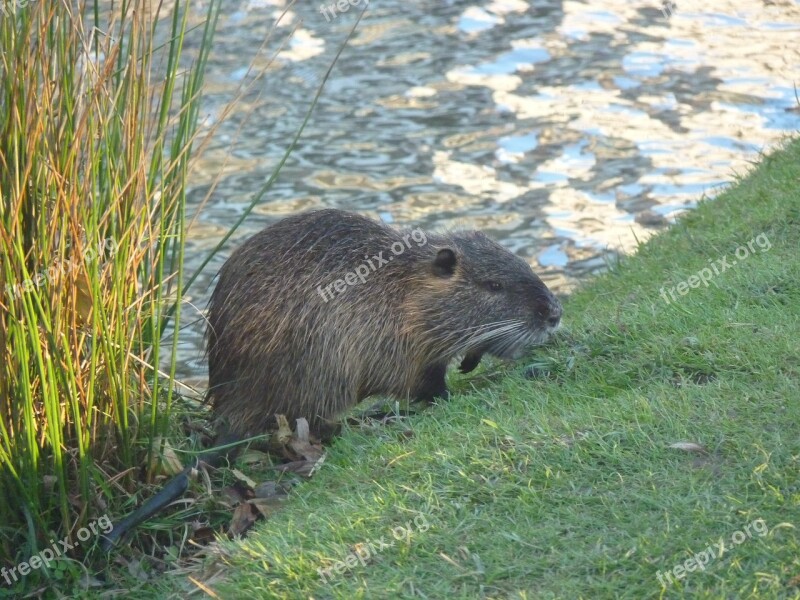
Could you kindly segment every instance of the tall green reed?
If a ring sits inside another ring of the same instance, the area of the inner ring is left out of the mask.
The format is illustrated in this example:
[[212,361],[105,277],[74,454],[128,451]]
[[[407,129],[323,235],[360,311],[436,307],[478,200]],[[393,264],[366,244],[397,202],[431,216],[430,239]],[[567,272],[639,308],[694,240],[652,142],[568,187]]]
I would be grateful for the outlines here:
[[[145,0],[83,3],[56,0],[18,5],[6,3],[0,21],[0,564],[14,564],[108,511],[108,507],[133,484],[132,467],[159,454],[153,440],[165,439],[172,400],[177,336],[163,343],[165,328],[178,321],[184,284],[183,252],[186,229],[185,192],[189,160],[195,140],[201,85],[220,4],[212,0],[192,60],[183,53],[189,26],[186,2],[152,3]],[[157,369],[163,362],[172,365],[166,374]],[[168,19],[168,27],[155,28],[158,21]]]

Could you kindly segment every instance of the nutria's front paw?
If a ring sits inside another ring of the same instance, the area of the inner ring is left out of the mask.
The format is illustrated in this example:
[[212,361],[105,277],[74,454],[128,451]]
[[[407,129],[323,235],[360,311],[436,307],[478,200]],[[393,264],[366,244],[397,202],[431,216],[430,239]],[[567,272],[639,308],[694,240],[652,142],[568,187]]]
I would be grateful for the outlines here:
[[482,352],[478,351],[471,351],[466,354],[463,359],[459,368],[461,373],[468,373],[475,369],[478,365],[480,361],[482,356]]

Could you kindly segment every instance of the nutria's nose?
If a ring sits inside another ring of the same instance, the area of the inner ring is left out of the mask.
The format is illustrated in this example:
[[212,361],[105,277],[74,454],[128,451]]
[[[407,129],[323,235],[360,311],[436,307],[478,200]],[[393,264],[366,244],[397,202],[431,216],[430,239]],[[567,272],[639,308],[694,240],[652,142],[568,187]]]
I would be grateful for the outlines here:
[[549,309],[548,313],[549,315],[546,320],[547,323],[550,327],[555,328],[559,325],[562,314],[562,308],[559,302],[555,300],[549,304]]

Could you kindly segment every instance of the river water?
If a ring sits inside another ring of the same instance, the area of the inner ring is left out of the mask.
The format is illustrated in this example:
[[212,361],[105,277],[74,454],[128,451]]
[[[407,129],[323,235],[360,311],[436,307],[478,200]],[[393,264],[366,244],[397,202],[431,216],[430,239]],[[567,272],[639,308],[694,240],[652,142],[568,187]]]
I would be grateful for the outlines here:
[[[179,379],[203,388],[207,370],[202,357],[202,322],[196,309],[205,307],[217,271],[234,246],[269,223],[302,210],[324,207],[351,209],[401,226],[480,228],[530,262],[550,287],[565,294],[582,278],[603,268],[611,255],[627,252],[705,196],[714,196],[764,152],[800,128],[800,110],[793,86],[800,84],[800,2],[793,0],[681,2],[513,0],[476,1],[358,0],[355,6],[330,0],[289,4],[280,0],[225,0],[207,76],[202,131],[215,133],[195,165],[189,197],[190,212],[197,212],[187,243],[187,271],[191,273],[239,216],[273,171],[301,123],[325,73],[363,8],[363,17],[327,80],[315,112],[274,186],[191,290],[181,333]],[[195,1],[191,18],[199,23],[207,5]],[[236,96],[238,100],[227,119],[224,110]]]

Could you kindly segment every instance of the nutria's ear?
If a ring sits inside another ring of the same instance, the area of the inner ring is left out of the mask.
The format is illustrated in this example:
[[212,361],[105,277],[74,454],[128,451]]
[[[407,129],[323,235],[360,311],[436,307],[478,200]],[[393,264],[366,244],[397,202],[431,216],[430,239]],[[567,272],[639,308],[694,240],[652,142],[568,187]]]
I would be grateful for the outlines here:
[[441,277],[448,277],[453,275],[457,261],[456,256],[452,249],[448,248],[443,248],[438,251],[436,257],[433,262],[432,270],[435,275]]

